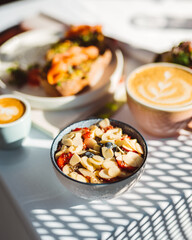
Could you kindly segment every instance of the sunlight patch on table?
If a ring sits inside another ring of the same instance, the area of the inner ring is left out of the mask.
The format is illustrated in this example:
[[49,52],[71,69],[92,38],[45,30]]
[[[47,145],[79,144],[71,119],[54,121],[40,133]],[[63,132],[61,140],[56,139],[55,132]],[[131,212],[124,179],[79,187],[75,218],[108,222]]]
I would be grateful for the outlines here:
[[52,140],[40,139],[36,139],[32,138],[34,139],[27,137],[29,138],[26,138],[22,144],[25,147],[32,147],[46,149],[50,149],[52,142]]

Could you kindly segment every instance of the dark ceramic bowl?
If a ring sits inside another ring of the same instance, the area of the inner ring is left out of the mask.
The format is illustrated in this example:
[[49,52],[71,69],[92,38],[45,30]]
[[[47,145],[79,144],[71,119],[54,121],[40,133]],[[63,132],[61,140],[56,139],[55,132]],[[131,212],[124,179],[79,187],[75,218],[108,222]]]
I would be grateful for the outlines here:
[[147,151],[147,146],[145,141],[141,134],[135,129],[129,125],[119,121],[111,119],[110,120],[111,125],[116,126],[122,128],[123,132],[129,135],[133,138],[137,139],[138,143],[142,146],[144,153],[143,157],[144,159],[143,163],[140,168],[135,171],[131,176],[115,182],[98,184],[80,182],[73,179],[64,174],[57,165],[55,158],[55,154],[58,145],[63,136],[65,135],[75,128],[79,128],[88,127],[97,123],[103,119],[97,118],[95,119],[90,119],[77,122],[70,125],[63,129],[57,136],[54,140],[51,147],[51,159],[57,176],[61,183],[70,191],[78,196],[83,198],[92,200],[97,199],[108,199],[116,197],[121,195],[131,188],[137,182],[144,171],[145,163],[146,165]]

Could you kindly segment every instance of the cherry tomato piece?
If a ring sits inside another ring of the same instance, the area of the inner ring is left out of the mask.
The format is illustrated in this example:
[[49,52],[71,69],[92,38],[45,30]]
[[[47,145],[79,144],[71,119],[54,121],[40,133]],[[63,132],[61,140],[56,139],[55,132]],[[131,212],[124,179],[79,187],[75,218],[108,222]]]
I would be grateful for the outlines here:
[[86,133],[82,135],[83,139],[90,138],[91,137],[91,133],[89,132]]
[[112,129],[115,128],[111,125],[109,126],[108,126],[104,128],[104,132],[108,132],[107,131]]
[[124,162],[125,161],[117,160],[116,158],[117,163],[119,167],[128,171],[133,171],[137,168],[132,166],[131,166]]
[[62,169],[64,166],[65,165],[68,163],[69,163],[69,161],[73,155],[70,151],[69,153],[65,153],[61,154],[57,160],[57,164],[60,169]]
[[76,128],[72,131],[79,131],[83,128]]
[[89,129],[87,128],[83,128],[83,132],[82,137],[83,139],[90,138],[91,137],[91,133]]
[[131,139],[131,137],[127,135],[128,136],[124,136],[120,139],[122,140],[127,139],[125,138]]
[[86,150],[87,148],[86,144],[83,142],[83,150]]
[[81,130],[83,130],[83,134],[91,131],[90,130],[90,129],[86,127]]

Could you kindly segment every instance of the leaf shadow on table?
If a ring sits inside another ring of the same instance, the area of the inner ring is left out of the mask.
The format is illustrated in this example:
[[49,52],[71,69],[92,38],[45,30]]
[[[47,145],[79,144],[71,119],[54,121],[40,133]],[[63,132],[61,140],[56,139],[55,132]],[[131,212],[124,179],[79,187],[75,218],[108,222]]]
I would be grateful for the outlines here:
[[[76,197],[63,188],[59,182],[57,187],[58,193],[50,199],[43,199],[38,201],[28,202],[25,206],[33,225],[41,239],[49,239],[53,240],[60,239],[103,239],[107,240],[126,239],[147,239],[151,240],[174,239],[172,240],[184,239],[189,240],[192,233],[192,181],[191,177],[192,171],[192,135],[182,135],[177,138],[153,140],[147,141],[149,149],[149,154],[147,166],[144,174],[134,188],[118,199],[90,201]],[[53,184],[50,188],[54,188]]]
[[178,240],[183,239],[190,240],[192,232],[192,163],[192,134],[181,135],[177,138],[161,139],[148,138],[147,142],[149,151],[145,172],[136,186],[121,197],[114,199],[102,201],[90,201],[82,199],[73,195],[63,187],[57,178],[50,160],[49,152],[52,139],[48,139],[42,132],[42,136],[38,131],[33,129],[29,137],[24,143],[23,148],[7,152],[1,151],[1,158],[0,163],[1,173],[12,193],[14,197],[26,215],[41,239],[59,240],[64,239],[90,239],[94,240],[99,239],[110,240],[123,239],[160,240],[165,239]]

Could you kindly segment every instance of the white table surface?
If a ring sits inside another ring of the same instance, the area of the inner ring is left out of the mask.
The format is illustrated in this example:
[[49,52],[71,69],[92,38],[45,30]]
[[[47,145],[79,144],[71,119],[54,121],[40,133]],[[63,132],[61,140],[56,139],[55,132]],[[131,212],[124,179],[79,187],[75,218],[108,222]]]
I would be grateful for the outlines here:
[[[180,136],[167,139],[158,139],[147,135],[141,131],[147,142],[149,149],[149,155],[145,173],[133,189],[119,198],[105,201],[90,201],[79,198],[71,194],[58,182],[51,163],[49,154],[52,138],[32,127],[30,134],[20,149],[9,151],[0,150],[0,239],[10,240],[15,239],[21,240],[40,239],[46,240],[79,239],[93,240],[98,239],[115,239],[166,240],[170,239],[177,240],[192,240],[192,133],[183,130]],[[128,24],[130,18],[138,14],[147,14],[161,16],[167,15],[181,17],[191,17],[192,1],[160,1],[88,0],[75,1],[49,0],[40,1],[21,1],[0,7],[0,31],[13,24],[42,11],[57,17],[65,21],[73,23],[102,23],[107,33],[130,43],[155,51],[162,51],[182,39],[190,39],[192,34],[189,30],[138,28]],[[112,117],[129,123],[139,130],[126,105]]]

